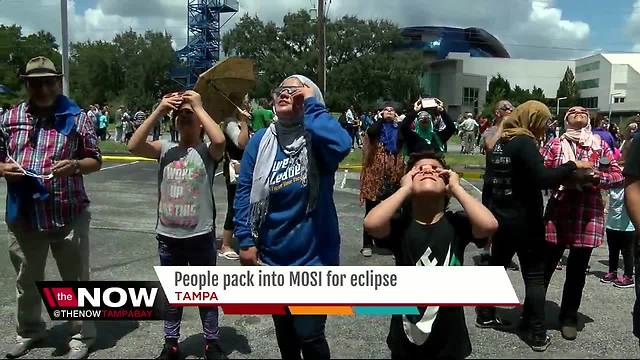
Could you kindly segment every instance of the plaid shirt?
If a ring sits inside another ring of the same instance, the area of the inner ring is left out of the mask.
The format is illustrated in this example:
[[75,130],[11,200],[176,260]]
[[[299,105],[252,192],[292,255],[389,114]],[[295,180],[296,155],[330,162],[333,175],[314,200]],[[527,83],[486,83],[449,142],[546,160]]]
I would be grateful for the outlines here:
[[[69,135],[65,136],[52,127],[53,118],[34,118],[29,112],[29,107],[27,103],[22,103],[2,115],[0,122],[0,129],[7,135],[7,151],[23,168],[28,169],[38,174],[50,174],[54,161],[73,159],[93,158],[102,161],[94,126],[86,114],[82,113],[75,118],[75,128]],[[57,177],[42,181],[50,196],[46,200],[34,202],[33,209],[29,209],[29,213],[33,214],[32,222],[34,229],[41,231],[55,230],[71,223],[76,215],[83,211],[90,203],[84,187],[82,174],[66,177]]]
[[[605,226],[604,205],[600,190],[622,187],[623,177],[621,170],[606,142],[601,141],[601,150],[595,151],[590,147],[583,147],[578,144],[576,158],[598,164],[601,157],[607,157],[610,161],[609,169],[605,172],[600,172],[600,183],[598,187],[586,188],[582,191],[572,189],[554,190],[548,202],[545,215],[546,227],[546,238],[547,242],[568,247],[585,248],[593,248],[598,247],[602,244],[605,234]],[[554,168],[560,166],[564,161],[562,153],[560,138],[554,138],[541,149],[541,153],[544,158],[544,165],[548,168]]]

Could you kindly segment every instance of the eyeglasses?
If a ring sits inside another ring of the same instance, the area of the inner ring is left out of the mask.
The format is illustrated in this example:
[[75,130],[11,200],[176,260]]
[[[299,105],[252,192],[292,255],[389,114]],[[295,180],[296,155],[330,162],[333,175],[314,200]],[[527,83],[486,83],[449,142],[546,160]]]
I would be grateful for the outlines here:
[[382,110],[385,112],[395,112],[395,109],[391,107],[387,107]]
[[38,79],[32,78],[28,80],[27,81],[28,87],[33,88],[40,88],[44,86],[47,87],[55,87],[58,82],[58,78],[48,77]]
[[583,108],[572,108],[568,110],[567,114],[570,115],[588,115],[588,112]]
[[21,172],[26,176],[28,176],[46,180],[51,179],[55,176],[52,173],[44,175],[40,174],[37,174],[29,170],[25,169],[14,159],[9,155],[7,153],[7,158],[18,167]]
[[505,105],[501,107],[497,110],[499,110],[503,112],[512,112],[514,110],[513,107],[507,106],[509,105]]
[[273,97],[277,97],[286,92],[288,95],[292,95],[298,91],[298,89],[304,88],[306,86],[302,85],[297,85],[299,86],[284,86],[278,87],[272,91],[272,93]]

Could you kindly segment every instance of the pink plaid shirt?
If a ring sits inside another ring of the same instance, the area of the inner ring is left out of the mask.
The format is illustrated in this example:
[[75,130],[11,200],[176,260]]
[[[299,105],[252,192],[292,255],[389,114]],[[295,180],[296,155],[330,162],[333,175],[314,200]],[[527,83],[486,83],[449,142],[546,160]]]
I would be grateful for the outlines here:
[[[585,248],[593,248],[598,247],[602,244],[605,234],[605,226],[604,205],[600,190],[622,187],[623,183],[623,176],[620,168],[606,142],[601,141],[601,150],[595,151],[590,147],[577,147],[577,159],[581,160],[590,161],[597,167],[601,157],[606,157],[611,161],[608,171],[600,173],[600,183],[598,187],[586,188],[582,191],[572,189],[554,190],[548,202],[545,214],[546,228],[546,238],[547,242],[568,247]],[[544,165],[549,168],[559,167],[564,161],[561,148],[560,138],[554,138],[541,149],[541,153],[544,158]]]
[[[2,115],[0,119],[0,129],[7,135],[7,152],[24,168],[38,174],[50,174],[54,162],[59,160],[91,158],[102,160],[94,125],[84,112],[75,118],[75,129],[67,136],[63,135],[50,125],[52,120],[34,118],[29,112],[29,107],[27,103],[22,103]],[[29,219],[35,230],[44,231],[55,230],[71,223],[75,217],[89,205],[89,200],[84,188],[82,174],[66,177],[58,177],[42,181],[50,196],[46,200],[35,202],[34,209],[29,209],[35,219]]]

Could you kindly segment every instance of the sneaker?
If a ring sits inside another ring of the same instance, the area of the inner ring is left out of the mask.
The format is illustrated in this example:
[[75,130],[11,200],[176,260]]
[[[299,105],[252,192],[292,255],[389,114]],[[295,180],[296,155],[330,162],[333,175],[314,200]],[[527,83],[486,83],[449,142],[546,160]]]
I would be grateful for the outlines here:
[[608,284],[614,282],[616,279],[617,281],[617,274],[613,272],[608,272],[600,279],[601,283],[603,283]]
[[207,341],[207,342],[204,349],[204,359],[227,359],[227,357],[221,348],[218,342],[216,341]]
[[360,249],[360,253],[365,257],[371,257],[372,255],[372,249],[368,247],[367,247]]
[[67,355],[67,359],[85,359],[88,355],[91,348],[95,340],[87,341],[83,341],[72,339],[69,344],[69,351]]
[[533,351],[539,352],[543,352],[547,350],[550,345],[551,341],[551,336],[547,335],[542,339],[531,339],[529,343],[530,346]]
[[619,288],[630,288],[635,286],[634,281],[632,277],[626,275],[622,275],[624,276],[618,278],[613,281],[613,286]]
[[510,270],[515,271],[519,271],[520,269],[518,265],[512,260],[510,264],[509,264],[507,268]]
[[165,343],[163,349],[161,353],[157,358],[157,359],[162,360],[177,360],[181,359],[181,356],[179,348],[177,342],[165,341]]
[[577,336],[577,327],[574,325],[565,324],[561,326],[561,333],[563,338],[567,340],[575,340]]
[[481,328],[489,328],[498,329],[508,327],[511,325],[510,323],[501,319],[497,317],[492,319],[486,320],[482,320],[478,318],[476,320],[476,324],[475,322],[476,327]]
[[14,358],[18,358],[25,355],[39,343],[44,339],[44,335],[32,338],[25,338],[19,337],[15,344],[10,347],[5,356],[10,359]]

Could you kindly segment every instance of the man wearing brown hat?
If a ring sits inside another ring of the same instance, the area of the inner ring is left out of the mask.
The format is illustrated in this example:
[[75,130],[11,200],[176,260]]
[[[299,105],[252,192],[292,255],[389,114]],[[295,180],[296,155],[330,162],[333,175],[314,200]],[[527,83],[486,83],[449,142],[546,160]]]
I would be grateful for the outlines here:
[[[50,60],[44,57],[35,57],[27,63],[25,73],[20,77],[24,79],[29,99],[3,114],[0,125],[6,150],[0,154],[0,175],[7,179],[7,199],[6,220],[9,230],[9,250],[11,260],[17,275],[16,283],[17,295],[17,343],[5,354],[12,359],[25,354],[46,335],[46,326],[41,316],[41,300],[35,282],[43,280],[47,255],[50,248],[63,281],[89,280],[89,200],[85,191],[82,175],[99,170],[101,166],[101,155],[94,127],[90,120],[73,101],[61,94],[61,75]],[[95,328],[93,322],[77,321],[72,324],[73,334],[69,344],[69,358],[85,358],[95,339]]]

